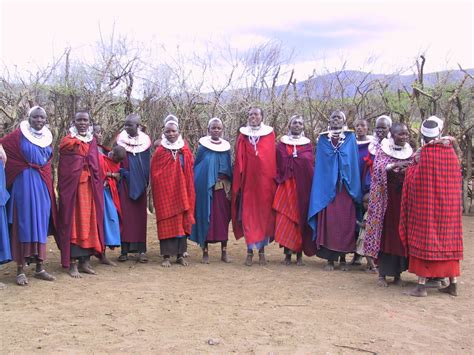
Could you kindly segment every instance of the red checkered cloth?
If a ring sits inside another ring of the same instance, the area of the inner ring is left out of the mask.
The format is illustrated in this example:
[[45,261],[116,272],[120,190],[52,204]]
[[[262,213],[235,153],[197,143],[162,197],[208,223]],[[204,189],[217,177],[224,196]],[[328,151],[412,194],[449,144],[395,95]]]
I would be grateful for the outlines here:
[[[190,234],[192,226],[195,222],[194,217],[195,196],[193,166],[193,156],[186,143],[185,146],[179,150],[175,161],[171,151],[161,146],[158,147],[153,156],[151,163],[151,182],[153,198],[155,208],[158,231],[158,238],[162,240]],[[184,157],[184,166],[181,167],[180,156]]]
[[460,260],[463,256],[461,194],[462,178],[459,164],[453,145],[435,144],[427,144],[422,149],[419,163],[407,169],[403,188],[399,231],[402,242],[408,250],[408,254],[417,258],[425,260]]

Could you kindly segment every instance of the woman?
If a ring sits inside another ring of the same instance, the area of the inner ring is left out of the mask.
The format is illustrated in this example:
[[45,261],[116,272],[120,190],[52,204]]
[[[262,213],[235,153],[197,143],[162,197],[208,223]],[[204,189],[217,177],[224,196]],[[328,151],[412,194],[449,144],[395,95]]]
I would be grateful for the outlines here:
[[298,266],[304,265],[302,257],[303,250],[307,256],[315,255],[316,249],[312,237],[311,229],[307,222],[307,214],[309,203],[309,195],[314,168],[314,161],[313,146],[308,138],[304,137],[304,120],[302,116],[296,115],[289,119],[289,133],[283,136],[277,146],[277,176],[276,180],[278,185],[273,204],[273,208],[276,212],[275,239],[284,249],[285,258],[284,263],[290,266],[292,253],[296,253]]
[[163,258],[162,267],[171,267],[170,257],[176,254],[176,263],[185,266],[189,265],[183,255],[187,250],[187,237],[191,234],[192,226],[195,222],[194,215],[195,195],[193,173],[193,158],[192,153],[179,133],[179,126],[178,119],[172,115],[165,117],[162,139],[152,158],[151,167],[151,183],[156,216],[158,235],[160,242],[160,251]]
[[208,123],[208,135],[204,137],[200,138],[196,158],[194,165],[194,181],[196,197],[195,216],[196,223],[193,227],[190,239],[199,244],[203,251],[202,263],[209,264],[208,244],[221,242],[221,260],[226,263],[230,262],[227,253],[228,229],[231,217],[230,210],[230,201],[232,172],[230,150],[230,146],[229,142],[221,138],[223,133],[223,122],[218,118],[211,118]]
[[442,127],[436,120],[426,119],[421,126],[422,146],[415,156],[416,163],[407,169],[403,190],[401,206],[400,226],[399,230],[401,239],[408,252],[409,260],[409,271],[418,276],[418,284],[409,294],[418,297],[427,297],[427,287],[438,287],[440,283],[429,279],[450,278],[449,286],[439,290],[454,296],[458,296],[457,285],[457,278],[460,274],[460,261],[463,257],[461,191],[462,182],[461,169],[454,147],[453,139],[449,137],[441,138]]
[[344,113],[340,111],[334,111],[329,118],[329,130],[320,134],[317,146],[317,153],[308,214],[308,221],[316,236],[317,256],[327,260],[327,264],[324,269],[328,271],[334,270],[334,262],[340,258],[341,270],[346,271],[348,270],[345,260],[345,254],[354,252],[356,248],[355,230],[356,220],[355,203],[360,203],[361,195],[360,178],[356,140],[353,132],[345,129],[345,123],[346,119]]
[[[354,123],[354,126],[356,134],[356,139],[358,151],[359,168],[360,174],[362,196],[363,196],[370,191],[371,173],[370,169],[372,161],[369,151],[369,145],[373,142],[375,138],[368,134],[368,121],[362,118],[358,118]],[[364,209],[362,204],[356,204],[356,213],[357,221],[363,221]],[[356,252],[351,263],[353,265],[361,265],[361,258],[363,257]],[[356,229],[356,238],[359,234],[359,227],[357,224]]]
[[94,255],[100,258],[105,250],[103,225],[104,211],[104,199],[103,184],[97,142],[93,135],[88,112],[80,111],[76,114],[68,135],[62,139],[59,148],[58,180],[60,220],[59,229],[62,267],[69,268],[69,275],[73,278],[81,278],[80,273],[96,274],[90,263],[90,256]]
[[36,106],[31,108],[28,114],[28,120],[20,122],[20,127],[5,137],[0,142],[4,148],[8,157],[6,168],[7,186],[10,191],[10,199],[8,205],[8,221],[11,226],[10,230],[12,255],[17,265],[16,283],[21,286],[28,285],[28,280],[23,267],[32,262],[36,263],[35,278],[52,282],[56,278],[45,270],[43,264],[46,257],[46,245],[49,232],[54,230],[54,223],[56,219],[56,207],[51,168],[51,163],[53,150],[51,146],[52,140],[52,133],[46,126],[47,116],[45,111],[42,107]]
[[275,216],[272,206],[276,188],[276,155],[275,134],[272,127],[268,126],[263,123],[264,114],[262,108],[252,106],[248,112],[247,126],[239,128],[240,133],[236,141],[235,160],[232,189],[232,205],[231,209],[233,229],[236,240],[244,237],[247,245],[247,257],[244,265],[253,266],[253,249],[258,249],[259,265],[266,265],[265,248],[274,238]]
[[413,150],[408,143],[409,133],[405,124],[397,123],[390,128],[391,137],[383,140],[375,158],[371,185],[365,238],[364,243],[364,255],[378,259],[379,286],[388,287],[386,276],[394,276],[394,284],[401,284],[400,274],[408,268],[408,262],[405,249],[400,239],[399,228],[401,195],[405,173],[405,169],[412,161]]

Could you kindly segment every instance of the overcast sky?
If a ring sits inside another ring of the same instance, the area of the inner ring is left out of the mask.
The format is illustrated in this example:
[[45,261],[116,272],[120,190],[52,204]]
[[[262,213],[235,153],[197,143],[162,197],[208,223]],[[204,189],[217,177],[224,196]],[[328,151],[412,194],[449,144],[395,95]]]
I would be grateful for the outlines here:
[[16,65],[21,69],[44,65],[62,53],[65,47],[70,47],[76,56],[87,56],[99,38],[99,29],[107,36],[115,26],[115,31],[134,41],[144,48],[157,48],[163,45],[171,51],[179,45],[181,51],[198,53],[206,47],[211,49],[226,43],[241,51],[271,40],[278,41],[286,52],[294,51],[293,63],[301,77],[308,74],[315,68],[340,69],[341,64],[347,60],[347,69],[358,69],[389,73],[412,64],[418,53],[425,52],[427,56],[426,72],[455,68],[459,62],[465,68],[474,68],[473,6],[471,1],[381,1],[274,1],[255,0],[251,1],[104,1],[41,1],[1,0],[0,59],[7,66]]

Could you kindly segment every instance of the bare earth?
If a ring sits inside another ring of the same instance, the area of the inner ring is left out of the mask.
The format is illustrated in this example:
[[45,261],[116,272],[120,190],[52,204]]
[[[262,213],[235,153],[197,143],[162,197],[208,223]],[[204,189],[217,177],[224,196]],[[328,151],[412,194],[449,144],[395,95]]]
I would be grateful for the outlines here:
[[[131,261],[112,267],[92,263],[99,275],[85,275],[79,280],[71,279],[59,265],[59,252],[51,241],[47,269],[58,277],[54,284],[32,278],[33,266],[28,269],[29,287],[19,287],[14,284],[15,266],[12,262],[0,268],[0,281],[8,286],[0,292],[0,352],[113,353],[119,352],[190,353],[230,353],[373,353],[467,353],[473,351],[474,341],[473,287],[474,281],[474,217],[464,217],[465,253],[457,298],[430,289],[428,298],[417,299],[406,295],[417,279],[407,272],[402,277],[408,284],[404,287],[378,288],[376,276],[355,268],[348,272],[324,272],[322,259],[306,258],[304,267],[282,265],[282,250],[272,244],[267,251],[269,262],[267,266],[244,266],[245,244],[232,238],[228,248],[233,263],[225,264],[219,260],[220,250],[218,244],[210,247],[211,265],[200,264],[201,250],[191,242],[189,248],[191,265],[186,268],[175,264],[169,269],[162,269],[154,219],[149,219],[149,264],[141,264]],[[115,259],[119,254],[116,250],[107,253]]]

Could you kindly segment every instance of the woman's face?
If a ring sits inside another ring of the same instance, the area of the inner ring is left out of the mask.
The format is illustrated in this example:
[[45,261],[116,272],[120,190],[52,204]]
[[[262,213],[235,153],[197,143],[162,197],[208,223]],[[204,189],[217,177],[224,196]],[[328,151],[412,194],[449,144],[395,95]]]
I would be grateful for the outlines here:
[[344,124],[344,119],[341,115],[335,114],[330,117],[329,122],[330,129],[335,130],[342,129],[342,128]]
[[248,114],[248,125],[252,127],[259,127],[263,119],[261,112],[262,111],[258,108],[251,108]]
[[124,128],[127,133],[130,137],[134,137],[137,136],[138,132],[138,122],[132,118],[128,118],[125,120],[124,127]]
[[87,113],[80,112],[76,114],[74,122],[74,125],[80,135],[85,136],[86,136],[89,128],[90,123],[89,116]]
[[295,118],[290,122],[289,129],[291,134],[295,136],[296,136],[300,135],[303,131],[304,127],[304,122],[302,118]]
[[44,112],[40,109],[34,109],[36,110],[32,111],[29,117],[29,122],[31,127],[36,130],[40,130],[43,128],[46,123],[46,116]]
[[368,131],[368,125],[366,120],[362,119],[361,120],[357,120],[354,125],[355,131],[358,138],[360,137],[364,137],[367,135]]
[[403,146],[408,142],[409,138],[409,132],[406,126],[402,125],[395,128],[392,133],[392,137],[395,144],[395,145],[399,146]]
[[378,139],[380,141],[385,138],[386,138],[390,129],[389,122],[385,119],[381,119],[377,121],[375,129],[375,132]]
[[220,137],[221,139],[223,132],[223,126],[221,122],[217,121],[212,121],[208,129],[208,131],[210,135],[212,140],[219,140]]
[[176,142],[179,136],[179,132],[178,127],[174,124],[171,123],[166,126],[165,127],[163,133],[168,141],[171,143],[172,143]]

